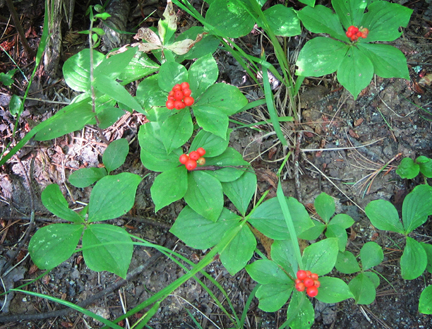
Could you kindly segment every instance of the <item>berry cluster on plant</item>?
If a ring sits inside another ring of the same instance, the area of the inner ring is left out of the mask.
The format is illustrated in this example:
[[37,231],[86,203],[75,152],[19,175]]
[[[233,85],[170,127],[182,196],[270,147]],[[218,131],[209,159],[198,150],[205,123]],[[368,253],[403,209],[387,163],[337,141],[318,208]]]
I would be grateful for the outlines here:
[[183,82],[180,84],[176,84],[168,94],[168,98],[166,103],[166,107],[171,110],[175,108],[175,109],[180,110],[186,107],[186,106],[190,106],[194,103],[194,99],[191,95],[191,90],[188,82]]
[[199,165],[203,165],[205,164],[205,160],[204,156],[206,152],[204,148],[200,147],[195,151],[191,151],[188,155],[186,154],[182,154],[179,158],[180,163],[185,165],[188,171],[193,170],[197,167],[198,163]]
[[346,32],[346,36],[352,40],[350,41],[357,41],[358,38],[366,38],[369,32],[370,31],[366,28],[360,28],[360,29],[354,26],[350,26],[347,30]]
[[314,273],[310,273],[312,272],[308,270],[299,270],[297,273],[297,278],[295,281],[295,287],[297,291],[301,292],[305,290],[306,288],[306,292],[309,297],[313,297],[317,296],[320,283],[318,279],[318,274]]

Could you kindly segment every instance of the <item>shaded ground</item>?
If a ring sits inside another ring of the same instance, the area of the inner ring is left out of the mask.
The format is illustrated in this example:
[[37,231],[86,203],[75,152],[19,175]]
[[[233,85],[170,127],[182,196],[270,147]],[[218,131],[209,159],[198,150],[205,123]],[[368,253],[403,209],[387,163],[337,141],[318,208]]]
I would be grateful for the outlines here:
[[[337,85],[333,76],[307,81],[301,93],[302,121],[298,126],[290,123],[283,127],[287,136],[294,141],[302,131],[301,148],[304,154],[301,163],[300,190],[296,189],[293,163],[286,164],[283,186],[286,195],[295,196],[299,193],[304,204],[308,205],[323,191],[333,196],[338,204],[338,212],[348,213],[356,222],[351,230],[347,249],[357,255],[364,242],[375,241],[385,249],[385,261],[376,269],[382,276],[376,301],[369,306],[359,306],[350,301],[329,305],[315,301],[316,322],[313,328],[432,328],[432,317],[417,313],[419,293],[431,282],[429,273],[414,281],[403,281],[400,275],[399,262],[403,240],[397,235],[374,230],[362,211],[369,201],[381,198],[390,200],[400,208],[404,197],[420,180],[404,181],[392,171],[402,157],[432,156],[431,139],[432,87],[418,85],[420,77],[432,71],[431,23],[432,7],[426,2],[405,2],[414,11],[411,21],[403,36],[393,44],[404,52],[410,66],[411,81],[375,78],[356,101]],[[6,269],[6,262],[11,258],[16,268],[2,278],[7,289],[25,283],[43,273],[33,267],[25,246],[17,256],[13,252],[28,223],[32,199],[38,227],[55,221],[41,204],[40,193],[48,184],[58,183],[70,202],[87,202],[91,189],[75,189],[66,181],[70,173],[81,167],[99,165],[105,146],[91,126],[80,131],[46,143],[30,142],[10,161],[0,169],[0,190],[1,250],[0,267]],[[128,216],[112,222],[151,242],[169,247],[196,263],[205,252],[189,249],[167,231],[183,207],[182,203],[174,203],[155,214],[149,191],[156,174],[152,173],[138,188],[136,204]],[[198,328],[185,310],[190,311],[203,328],[230,328],[229,321],[202,287],[190,279],[165,300],[149,324],[153,328]],[[155,263],[143,269],[138,276],[89,304],[89,309],[111,320],[124,313],[122,308],[131,309],[185,273],[170,260],[159,258]],[[88,299],[112,286],[120,278],[108,273],[96,273],[89,270],[77,254],[38,281],[30,285],[28,289],[77,303]],[[238,129],[231,135],[231,145],[243,154],[246,160],[250,161],[258,177],[258,198],[269,189],[269,196],[275,196],[276,172],[284,155],[269,127],[260,126],[261,131]],[[100,327],[93,320],[74,313],[37,320],[19,321],[27,314],[52,312],[62,307],[43,299],[16,294],[5,303],[2,315],[16,315],[15,319],[0,318],[4,328],[77,328]],[[144,117],[139,113],[124,117],[103,133],[109,141],[123,137],[131,141],[131,151],[122,170],[144,175],[150,173],[139,162],[139,145],[135,139],[139,126],[144,123]],[[219,261],[215,260],[207,270],[228,293],[239,317],[244,309],[246,301],[255,284],[243,270],[232,278]],[[262,97],[259,90],[242,78],[245,74],[227,53],[217,52],[216,57],[223,69],[220,79],[240,86],[250,100]],[[65,102],[74,97],[63,81],[53,82],[41,73],[36,79],[32,97]],[[59,109],[61,105],[31,100],[19,124],[18,140],[22,138],[35,121],[41,121]],[[258,301],[254,299],[248,310],[246,328],[278,328],[286,319],[286,307],[275,313],[264,313],[257,308]],[[35,2],[32,7],[17,5],[24,18],[24,30],[34,32],[36,45],[42,20],[43,4]],[[14,121],[7,111],[6,104],[0,102],[0,129],[2,148],[10,139]],[[157,254],[154,250],[136,247],[130,272]],[[266,113],[264,108],[257,108],[246,114],[239,115],[236,120],[250,123],[262,120],[259,113]],[[73,30],[84,30],[88,24],[80,7],[76,5]],[[428,222],[412,234],[419,241],[430,242],[431,226]],[[65,58],[80,47],[85,47],[84,40],[78,37],[73,48],[69,39],[62,45]],[[144,11],[158,10],[152,17],[159,18],[164,2],[153,1]],[[13,28],[9,28],[1,41],[11,43],[11,51],[17,47],[12,38]],[[203,280],[227,308],[225,297],[204,278]],[[0,70],[7,71],[13,67],[2,52]],[[12,90],[20,95],[25,88],[24,82],[17,81]],[[1,86],[0,100],[7,100],[12,91]],[[256,37],[252,34],[244,38],[245,42],[256,43]],[[31,182],[31,199],[25,172]],[[186,27],[194,23],[183,16]],[[282,89],[276,96],[283,100]],[[136,8],[131,4],[131,13],[136,13]],[[380,172],[385,163],[391,166]],[[0,16],[0,22],[6,23],[5,17]]]

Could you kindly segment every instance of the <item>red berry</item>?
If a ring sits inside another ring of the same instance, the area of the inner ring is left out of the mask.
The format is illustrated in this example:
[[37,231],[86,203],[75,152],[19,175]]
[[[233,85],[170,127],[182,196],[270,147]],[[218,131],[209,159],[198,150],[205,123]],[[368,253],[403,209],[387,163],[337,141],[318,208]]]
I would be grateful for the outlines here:
[[304,291],[306,287],[305,286],[304,284],[300,282],[301,283],[299,283],[295,285],[295,289],[300,292]]
[[201,157],[197,160],[197,164],[201,166],[203,166],[204,165],[206,161],[205,158]]
[[189,159],[188,155],[184,154],[182,154],[179,158],[180,163],[182,164],[186,164],[186,163]]
[[318,280],[319,276],[318,278],[318,274],[314,273],[313,274],[312,272],[311,277],[313,280]]
[[166,107],[171,110],[175,107],[175,103],[171,100],[168,100],[166,103]]
[[307,277],[311,277],[311,273],[312,275],[311,271],[307,270],[306,270],[306,275]]
[[206,152],[204,148],[201,147],[196,150],[200,156],[204,156]]
[[200,158],[200,154],[196,151],[193,151],[189,153],[189,158],[196,161],[197,160]]
[[168,95],[168,96],[172,96],[173,97],[174,96],[174,92],[175,91],[171,90]]
[[306,287],[309,287],[314,286],[314,281],[313,279],[308,277],[309,278],[304,279],[303,282]]
[[178,90],[177,89],[174,93],[174,97],[176,101],[180,101],[183,100],[184,95],[182,91]]
[[190,87],[188,82],[182,82],[184,83],[180,83],[182,84],[180,85],[182,90],[189,89]]
[[170,101],[176,102],[174,101],[176,101],[174,97],[172,96],[168,96],[167,100]]
[[183,89],[182,91],[185,97],[186,96],[190,96],[192,92],[190,89]]
[[172,89],[172,91],[174,91],[179,90],[180,92],[181,88],[180,84],[176,84]]
[[180,110],[184,108],[185,106],[183,102],[181,101],[175,101],[175,108],[178,110]]
[[190,159],[185,163],[185,168],[186,166],[187,170],[192,170],[196,168],[197,166],[197,162],[194,160]]
[[309,297],[313,297],[317,296],[318,292],[318,291],[317,287],[313,286],[312,287],[308,287],[307,290],[307,294]]
[[295,279],[295,284],[301,283],[303,281],[299,279]]
[[318,280],[314,280],[314,286],[318,288],[320,287],[320,282]]
[[303,281],[307,276],[306,273],[307,272],[303,270],[299,270],[297,273],[297,278]]
[[194,102],[194,98],[189,96],[186,97],[185,96],[183,100],[186,106],[191,106]]

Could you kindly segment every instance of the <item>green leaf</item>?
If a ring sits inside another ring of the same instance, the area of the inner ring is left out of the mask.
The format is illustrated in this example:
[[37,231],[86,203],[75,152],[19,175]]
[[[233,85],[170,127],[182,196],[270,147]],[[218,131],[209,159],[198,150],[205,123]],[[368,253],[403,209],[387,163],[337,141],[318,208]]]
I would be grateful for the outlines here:
[[273,284],[267,284],[259,287],[256,293],[256,296],[259,300],[259,308],[266,312],[275,312],[279,310],[287,301],[293,290],[293,285],[291,284],[271,283]]
[[423,274],[427,266],[427,256],[426,252],[420,243],[413,238],[407,237],[406,244],[405,248],[400,260],[401,272],[402,277],[406,280],[412,280],[418,277]]
[[202,171],[193,171],[188,174],[188,189],[184,197],[187,204],[196,212],[206,218],[216,222],[220,215],[223,208],[223,195],[221,183],[214,177]]
[[232,129],[228,129],[224,138],[218,136],[204,130],[200,130],[195,137],[190,147],[191,150],[195,150],[199,148],[199,147],[203,147],[206,151],[205,158],[215,157],[223,153],[227,149],[229,142],[229,137]]
[[376,273],[368,271],[369,272],[364,272],[364,273],[369,279],[373,284],[375,288],[378,288],[379,284],[380,286],[380,281],[379,277]]
[[206,106],[198,105],[194,105],[194,114],[198,123],[202,128],[208,132],[220,137],[223,138],[227,135],[228,125],[229,121],[227,115],[218,111],[215,108]]
[[299,17],[306,29],[314,33],[326,33],[339,40],[348,41],[338,16],[332,12],[332,10],[328,8],[321,5],[318,5],[313,8],[308,6],[299,11],[298,14]]
[[161,130],[161,138],[166,150],[168,154],[173,150],[180,147],[188,141],[192,135],[193,131],[193,125],[191,115],[189,110],[185,109],[180,111],[169,117],[162,123]]
[[402,209],[402,219],[405,229],[406,234],[408,234],[427,221],[428,216],[432,214],[432,187],[428,185],[419,185],[414,188],[412,192],[407,195],[403,202]]
[[41,269],[51,269],[62,263],[64,261],[71,257],[79,241],[84,228],[82,225],[64,224],[52,224],[41,228],[33,235],[29,243],[28,249],[31,256],[32,260],[37,267]]
[[257,186],[257,178],[254,172],[250,171],[252,168],[250,170],[246,170],[242,175],[242,176],[234,181],[222,183],[223,191],[224,193],[230,200],[243,216],[245,216],[250,202],[252,198],[255,193]]
[[108,128],[112,125],[126,113],[123,109],[115,107],[102,107],[99,113],[98,111],[97,117],[99,120],[99,128],[104,129]]
[[379,44],[359,43],[358,46],[365,56],[367,56],[371,61],[374,67],[374,73],[381,77],[386,78],[400,78],[409,79],[409,75],[407,63],[406,59],[403,53],[398,49],[394,47],[389,45]]
[[185,67],[175,62],[165,62],[160,68],[158,76],[158,81],[160,88],[166,92],[172,91],[173,85],[188,81],[188,73]]
[[206,22],[219,31],[212,30],[212,32],[225,38],[238,38],[247,34],[251,31],[255,23],[254,19],[243,6],[239,5],[236,0],[214,0],[211,4],[206,13]]
[[338,278],[328,277],[320,277],[319,280],[321,284],[319,288],[319,292],[316,297],[320,302],[327,303],[337,303],[350,298],[354,298],[354,297],[350,290],[348,286],[345,282]]
[[231,231],[236,227],[240,225],[240,217],[224,207],[221,214],[216,222],[210,220],[205,218],[194,211],[187,205],[180,213],[170,230],[171,233],[175,235],[191,248],[198,249],[205,249],[213,247],[221,240],[225,233]]
[[95,78],[100,75],[105,75],[111,79],[115,79],[121,75],[136,53],[138,48],[132,47],[124,52],[116,54],[104,59],[98,66],[94,68],[93,74]]
[[409,24],[410,17],[413,11],[406,7],[396,4],[383,1],[376,1],[367,6],[368,12],[364,14],[363,19],[360,25],[369,29],[369,33],[367,37],[367,42],[382,41],[392,41],[400,37],[399,27],[405,27]]
[[190,88],[192,92],[191,96],[196,99],[200,96],[212,85],[216,82],[218,77],[219,71],[216,62],[211,54],[207,54],[194,62],[189,69]]
[[[242,156],[239,152],[229,146],[220,156],[210,158],[206,158],[206,166],[219,166],[224,168],[212,171],[212,169],[206,172],[211,175],[217,179],[221,182],[229,182],[234,181],[241,177],[245,171],[250,169],[249,163],[243,160]],[[246,167],[242,169],[240,166]]]
[[102,93],[110,95],[114,99],[118,102],[122,103],[131,108],[137,111],[142,113],[144,112],[140,105],[134,97],[132,97],[126,89],[116,81],[109,78],[108,76],[102,74],[94,78],[94,88],[98,91]]
[[301,50],[298,58],[296,64],[298,68],[295,75],[304,76],[310,76],[317,77],[333,73],[338,70],[346,54],[349,49],[348,45],[336,40],[322,37],[317,37],[309,40]]
[[354,223],[354,221],[351,216],[350,216],[346,214],[338,214],[331,220],[330,225],[337,225],[345,229],[347,229],[351,227]]
[[44,141],[60,137],[71,132],[82,129],[87,124],[96,124],[95,117],[88,98],[86,98],[79,102],[68,105],[64,107],[60,110],[51,118],[52,120],[50,125],[40,130],[35,136],[35,140],[40,141]]
[[246,266],[246,270],[252,279],[263,285],[274,284],[288,284],[292,286],[295,284],[278,265],[273,261],[264,259],[256,261]]
[[[432,159],[422,156],[421,156],[416,159],[416,161],[420,167],[420,171],[424,176],[428,178],[432,178]],[[423,162],[422,160],[423,158]]]
[[419,173],[420,169],[419,165],[412,160],[411,158],[405,157],[407,158],[403,158],[401,162],[397,168],[396,173],[402,178],[408,179],[412,179],[416,177]]
[[332,225],[328,225],[325,235],[329,238],[333,237],[338,239],[338,245],[339,251],[344,252],[346,247],[348,237],[345,228],[337,224],[330,224]]
[[85,221],[80,215],[69,208],[68,204],[61,191],[57,184],[52,184],[47,186],[44,190],[41,195],[41,199],[44,206],[51,212],[58,217],[62,219],[77,223],[81,223]]
[[338,240],[334,238],[329,238],[317,242],[305,248],[302,256],[304,268],[310,271],[319,275],[324,275],[328,273],[332,270],[335,265],[337,259],[338,253]]
[[288,273],[290,273],[295,278],[298,266],[298,265],[293,246],[291,240],[276,240],[272,243],[271,250],[271,259],[284,269]]
[[131,209],[134,204],[135,195],[138,185],[142,180],[140,176],[132,173],[121,173],[117,175],[106,176],[98,181],[91,192],[89,204],[89,216],[88,220],[91,222],[101,221],[116,218],[123,215]]
[[143,164],[146,168],[152,171],[161,172],[169,170],[179,166],[179,156],[184,152],[179,148],[168,154],[160,138],[160,129],[158,124],[151,122],[140,126],[138,138],[141,149],[140,157]]
[[72,173],[69,177],[69,182],[74,186],[79,188],[83,188],[87,187],[91,185],[102,178],[107,175],[107,172],[105,168],[98,168],[93,167],[89,168],[83,168],[76,171]]
[[345,274],[351,274],[357,272],[361,270],[354,255],[350,252],[349,251],[345,251],[343,252],[339,252],[337,258],[337,260],[335,266],[338,271]]
[[330,219],[333,215],[335,211],[335,204],[334,199],[330,196],[323,192],[321,194],[317,196],[314,202],[314,205],[317,212],[324,221],[326,223],[328,223]]
[[432,245],[426,243],[420,242],[421,245],[425,251],[427,256],[427,269],[429,273],[432,273]]
[[122,85],[125,85],[138,80],[155,72],[159,70],[160,66],[151,60],[149,58],[145,53],[140,52],[135,55],[125,68],[122,71],[118,77],[118,80],[120,80]]
[[366,7],[371,0],[364,1],[366,0],[350,0],[346,1],[342,0],[332,0],[332,5],[345,29],[352,25],[356,26],[360,26]]
[[[136,93],[136,97],[139,102],[143,105],[144,109],[148,112],[154,107],[164,107],[168,96],[167,92],[161,89],[158,82],[159,75],[154,75],[143,80],[138,86]],[[173,112],[165,108],[167,114],[171,114]],[[151,121],[158,121],[156,117],[153,117]],[[158,112],[163,109],[158,108],[156,111]]]
[[[190,60],[203,57],[208,54],[212,54],[216,51],[220,41],[217,37],[211,34],[205,34],[201,40],[184,55],[177,57],[176,61],[181,63],[185,60]],[[204,32],[204,28],[200,26],[192,26],[186,30],[177,37],[176,41],[181,41],[187,39],[195,40],[199,34]],[[191,74],[191,72],[188,73]]]
[[162,173],[157,176],[151,188],[151,196],[153,201],[155,205],[155,212],[159,211],[162,208],[184,197],[188,188],[188,178],[187,169],[183,166],[179,166]]
[[[311,328],[314,322],[315,316],[314,308],[310,300],[306,298],[304,293],[301,293],[297,291],[294,291],[287,310],[287,317],[295,316],[293,320],[290,324],[290,328],[295,329],[306,329]],[[297,311],[299,305],[301,305],[299,311]]]
[[275,35],[289,37],[299,35],[301,31],[300,23],[296,13],[293,9],[280,4],[276,4],[263,12],[263,13],[267,20],[270,28]]
[[[255,228],[268,237],[275,240],[286,240],[290,238],[285,219],[284,217],[277,198],[273,198],[261,204],[249,218],[249,221]],[[293,198],[286,199],[296,232],[297,235],[309,228],[312,227],[313,223],[303,205]]]
[[240,231],[223,251],[220,255],[220,259],[222,263],[231,275],[235,275],[239,271],[244,268],[253,255],[257,244],[256,239],[254,235],[251,231],[247,225],[244,225]]
[[[361,304],[366,305],[370,304],[375,300],[376,294],[376,290],[374,285],[372,281],[364,273],[360,273],[360,274],[350,281],[349,286],[348,284],[350,290],[354,296],[355,300],[356,300],[356,304]],[[321,291],[321,286],[320,289]]]
[[21,110],[22,106],[22,102],[21,98],[14,94],[11,98],[9,104],[9,110],[12,115],[15,116],[19,114]]
[[129,153],[129,145],[127,139],[121,138],[110,143],[106,149],[103,155],[102,160],[108,172],[110,172],[120,167],[125,162],[127,154]]
[[432,314],[432,287],[430,284],[429,286],[425,288],[422,292],[420,296],[419,303],[419,312],[425,314]]
[[132,258],[133,248],[133,243],[127,232],[123,229],[112,225],[102,224],[95,224],[87,226],[82,239],[83,255],[86,264],[92,271],[108,271],[117,275],[123,278],[126,278],[128,268]]
[[363,89],[367,87],[372,79],[374,71],[374,67],[370,59],[366,56],[356,47],[351,47],[346,54],[339,67],[337,73],[337,79],[353,96],[355,100],[358,95]]
[[369,203],[365,208],[365,212],[368,217],[373,225],[378,229],[391,231],[403,234],[404,230],[402,223],[400,221],[398,213],[396,209],[389,201],[383,200],[374,200]]
[[[62,69],[64,78],[69,87],[76,91],[85,92],[90,91],[90,49],[86,48],[69,58],[64,64]],[[93,53],[93,64],[95,68],[105,59],[104,55],[92,49]]]
[[314,226],[304,231],[300,234],[299,233],[298,238],[306,240],[313,240],[317,239],[324,230],[326,227],[326,225],[322,224],[322,223],[315,220],[312,220],[312,222]]
[[377,243],[373,242],[366,242],[368,243],[364,244],[360,251],[360,257],[362,262],[362,266],[364,271],[369,269],[379,264],[383,261],[384,257],[382,249]]

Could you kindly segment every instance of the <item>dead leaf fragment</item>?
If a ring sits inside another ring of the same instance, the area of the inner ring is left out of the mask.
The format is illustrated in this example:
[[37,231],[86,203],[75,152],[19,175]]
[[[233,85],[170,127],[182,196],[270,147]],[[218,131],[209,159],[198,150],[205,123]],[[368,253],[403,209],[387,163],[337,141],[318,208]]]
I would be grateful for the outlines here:
[[354,126],[356,127],[360,125],[361,125],[364,120],[363,118],[360,118],[354,121]]

